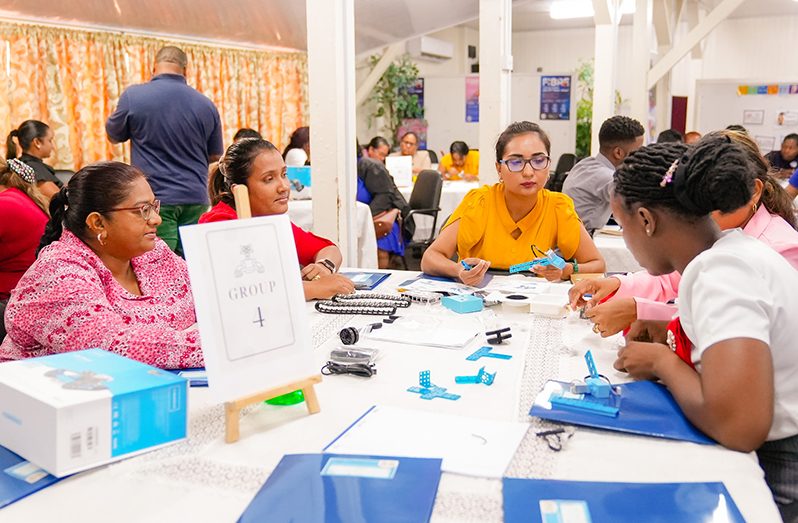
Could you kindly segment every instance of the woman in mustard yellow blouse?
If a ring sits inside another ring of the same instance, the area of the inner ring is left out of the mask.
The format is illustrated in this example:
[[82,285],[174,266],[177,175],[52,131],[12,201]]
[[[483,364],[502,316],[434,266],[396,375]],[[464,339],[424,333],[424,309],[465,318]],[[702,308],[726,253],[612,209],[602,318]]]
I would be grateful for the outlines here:
[[[602,273],[605,269],[605,262],[576,214],[572,200],[567,195],[548,191],[544,187],[549,175],[550,143],[548,136],[537,124],[525,121],[511,124],[498,138],[496,146],[496,168],[500,179],[499,183],[470,191],[449,219],[438,237],[424,254],[420,267],[427,274],[460,278],[465,284],[474,285],[480,283],[489,267],[506,271],[512,265],[529,261],[540,256],[549,249],[557,249],[568,262],[563,270],[550,266],[535,266],[532,271],[550,281],[566,280],[576,272]],[[473,268],[467,270],[459,261],[464,261]],[[459,262],[451,261],[456,252]]]

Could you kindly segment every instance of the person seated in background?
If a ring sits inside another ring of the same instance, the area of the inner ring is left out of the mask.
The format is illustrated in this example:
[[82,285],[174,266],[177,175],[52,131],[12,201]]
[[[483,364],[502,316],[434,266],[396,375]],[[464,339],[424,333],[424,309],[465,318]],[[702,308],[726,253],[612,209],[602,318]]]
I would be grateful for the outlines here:
[[251,128],[241,128],[236,131],[233,137],[233,142],[237,142],[244,139],[248,139],[252,138],[257,139],[262,139],[261,134],[257,131]]
[[390,145],[386,139],[380,136],[373,137],[365,149],[367,157],[380,162],[384,164],[386,158],[390,152]]
[[289,143],[285,148],[282,155],[286,165],[291,167],[310,165],[310,150],[309,146],[310,138],[308,126],[303,126],[298,128],[291,134]]
[[[421,264],[421,270],[432,275],[454,277],[469,285],[479,285],[489,267],[507,271],[511,266],[537,258],[550,249],[558,249],[564,259],[571,260],[562,270],[552,266],[535,265],[531,271],[551,281],[566,280],[576,272],[600,273],[605,271],[605,263],[575,211],[571,200],[566,194],[550,192],[544,188],[549,175],[550,157],[550,142],[546,133],[535,123],[524,121],[511,124],[498,138],[496,146],[496,168],[500,181],[496,184],[472,190],[468,193],[444,226],[439,236],[425,252]],[[466,269],[460,261],[464,261],[472,268]],[[459,262],[451,261],[456,253]]]
[[684,142],[684,138],[681,132],[675,129],[668,129],[663,131],[657,136],[656,143],[677,143]]
[[[666,303],[677,298],[681,275],[676,272],[654,277],[644,270],[628,275],[617,275],[609,278],[578,282],[569,292],[573,308],[583,305],[582,294],[593,294],[584,314],[595,323],[597,331],[604,337],[612,335],[627,328],[636,320],[669,320],[676,312],[676,306]],[[790,198],[781,187],[768,173],[768,164],[759,151],[758,145],[747,134],[731,131],[720,131],[707,137],[725,136],[742,147],[750,166],[753,188],[751,200],[738,209],[727,213],[713,212],[711,216],[722,231],[741,227],[745,234],[758,239],[778,252],[798,271],[798,234],[795,216]]]
[[[214,207],[198,219],[201,224],[238,219],[234,200],[231,190],[234,185],[244,185],[248,188],[252,217],[285,214],[288,210],[290,185],[286,175],[286,166],[280,153],[273,144],[265,140],[247,139],[231,145],[219,162],[219,167],[210,178],[209,195]],[[342,262],[342,255],[337,246],[330,241],[307,232],[291,223],[291,225],[302,275],[305,300],[327,299],[337,294],[348,294],[354,292],[354,286],[350,280],[336,273]]]
[[48,200],[37,190],[35,174],[33,168],[17,159],[4,160],[0,159],[0,244],[2,248],[0,252],[0,340],[4,339],[6,332],[3,319],[6,306],[11,292],[25,272],[36,260],[36,250],[39,244],[49,217],[47,206]]
[[204,366],[191,289],[186,264],[156,234],[160,205],[142,172],[136,168],[119,162],[102,162],[84,167],[51,200],[49,209],[51,216],[41,241],[38,257],[13,290],[6,311],[7,336],[0,347],[0,361],[21,359],[90,348],[101,348],[152,365],[164,368],[187,368]]
[[408,131],[400,138],[400,152],[390,153],[390,156],[408,156],[412,157],[412,173],[415,177],[423,170],[431,169],[431,161],[429,152],[425,150],[421,151],[418,149],[419,145],[418,135],[412,131]]
[[770,164],[774,175],[781,178],[789,178],[798,168],[798,134],[792,133],[784,137],[780,150],[770,151],[765,157]]
[[479,165],[479,151],[474,150],[470,150],[468,145],[462,141],[456,141],[451,144],[449,153],[442,156],[439,165],[439,170],[442,176],[446,180],[455,180],[478,181]]
[[[36,120],[26,120],[16,129],[11,131],[7,139],[7,159],[17,158],[32,167],[35,173],[37,187],[41,194],[49,200],[53,195],[59,191],[63,184],[56,176],[53,168],[42,161],[52,154],[54,147],[54,134],[51,128],[43,122]],[[20,155],[14,139],[19,143]]]
[[611,213],[610,208],[610,188],[615,170],[628,154],[642,146],[645,130],[637,120],[624,116],[614,116],[603,122],[599,132],[599,152],[596,156],[583,159],[573,167],[563,183],[562,191],[572,199],[577,213],[591,237],[595,231],[606,225]]
[[[404,256],[406,240],[411,239],[415,230],[415,225],[412,218],[407,218],[410,208],[404,197],[398,189],[392,177],[383,163],[369,157],[359,156],[357,166],[357,201],[369,205],[372,214],[377,240],[378,267],[383,269],[392,267],[392,256]],[[358,151],[362,150],[358,144]]]
[[746,453],[756,451],[766,480],[783,515],[794,514],[796,499],[795,479],[798,475],[798,353],[795,349],[798,336],[798,272],[774,250],[737,229],[721,232],[711,216],[714,211],[726,215],[748,205],[753,196],[752,168],[743,149],[724,136],[705,138],[684,155],[685,148],[676,144],[657,144],[639,149],[616,171],[612,204],[614,216],[623,229],[624,239],[637,260],[653,275],[677,272],[683,275],[679,287],[678,316],[666,328],[664,323],[636,325],[618,354],[614,367],[638,380],[658,380],[667,387],[684,414],[693,425],[725,447]]
[[694,131],[689,131],[684,136],[684,144],[691,145],[699,141],[702,137],[701,133]]

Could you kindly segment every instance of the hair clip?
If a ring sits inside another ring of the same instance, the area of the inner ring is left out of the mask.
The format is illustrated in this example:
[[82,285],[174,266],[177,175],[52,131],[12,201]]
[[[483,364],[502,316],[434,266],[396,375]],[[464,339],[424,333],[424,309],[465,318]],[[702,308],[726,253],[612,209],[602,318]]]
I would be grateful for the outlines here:
[[660,187],[665,187],[673,181],[673,175],[679,163],[679,159],[676,159],[671,165],[662,179],[660,183]]
[[31,184],[35,182],[35,172],[33,168],[27,164],[15,158],[5,160],[10,170],[16,174],[27,183]]

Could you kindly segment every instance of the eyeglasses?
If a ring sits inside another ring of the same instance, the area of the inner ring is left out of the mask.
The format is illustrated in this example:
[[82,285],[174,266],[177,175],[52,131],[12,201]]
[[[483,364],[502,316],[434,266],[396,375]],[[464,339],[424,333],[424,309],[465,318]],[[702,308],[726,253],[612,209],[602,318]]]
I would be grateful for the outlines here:
[[418,144],[415,142],[402,141],[401,144],[403,145],[410,146],[414,146]]
[[105,212],[128,211],[133,211],[135,210],[139,212],[143,220],[147,221],[151,217],[153,212],[159,216],[161,204],[160,200],[155,199],[152,203],[148,202],[141,205],[135,207],[121,208],[115,208],[106,210]]
[[550,164],[550,156],[542,155],[536,155],[528,159],[520,158],[512,158],[505,160],[500,160],[498,163],[506,165],[510,172],[522,172],[527,164],[535,171],[545,170]]

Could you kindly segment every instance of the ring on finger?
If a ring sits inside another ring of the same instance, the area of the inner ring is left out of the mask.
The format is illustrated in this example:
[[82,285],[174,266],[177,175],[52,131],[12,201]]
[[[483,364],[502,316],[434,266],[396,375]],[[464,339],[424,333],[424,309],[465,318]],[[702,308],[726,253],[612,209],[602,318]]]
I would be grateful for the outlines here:
[[593,332],[597,334],[600,334],[600,330],[598,324],[594,324],[592,328]]
[[319,274],[315,275],[311,280],[312,281],[316,281],[320,279],[321,279],[321,275]]

